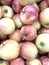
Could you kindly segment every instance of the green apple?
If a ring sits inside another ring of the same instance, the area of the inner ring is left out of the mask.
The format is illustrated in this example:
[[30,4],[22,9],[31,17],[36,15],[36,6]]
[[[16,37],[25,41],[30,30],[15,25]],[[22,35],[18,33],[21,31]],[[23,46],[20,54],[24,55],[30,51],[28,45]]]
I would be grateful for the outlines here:
[[9,65],[9,63],[8,62],[4,60],[0,60],[0,65]]
[[35,41],[37,48],[43,52],[49,52],[49,34],[39,34],[36,39]]
[[6,5],[3,5],[2,7],[2,11],[3,17],[5,17],[12,18],[14,13],[11,7]]

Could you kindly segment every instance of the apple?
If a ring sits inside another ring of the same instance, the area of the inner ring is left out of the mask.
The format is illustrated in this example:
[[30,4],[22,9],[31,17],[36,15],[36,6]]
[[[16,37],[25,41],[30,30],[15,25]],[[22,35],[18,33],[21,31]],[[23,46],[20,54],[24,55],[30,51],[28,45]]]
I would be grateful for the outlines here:
[[23,40],[30,41],[34,40],[37,36],[37,32],[35,28],[34,27],[30,25],[25,25],[27,26],[23,26],[20,30],[20,32],[22,39]]
[[22,6],[25,6],[29,4],[34,4],[36,2],[40,2],[42,0],[18,0]]
[[20,18],[23,24],[34,24],[32,23],[38,20],[38,10],[35,6],[31,5],[26,5],[22,10],[20,13]]
[[47,8],[48,8],[48,1],[46,0],[42,0],[44,1],[41,1],[40,5],[40,9],[41,11]]
[[13,0],[0,0],[1,3],[5,5],[11,5],[12,1]]
[[38,49],[39,54],[43,55],[47,53],[45,52],[44,52]]
[[[14,13],[11,7],[6,5],[3,5],[2,7],[2,11],[3,17],[5,17],[12,18]],[[10,11],[10,12],[9,13],[9,11]]]
[[0,60],[0,65],[9,65],[9,62],[4,60]]
[[46,28],[49,28],[49,8],[47,8],[42,11],[40,13],[39,17],[41,25]]
[[24,25],[23,24],[20,19],[20,14],[17,14],[13,16],[13,18],[16,28],[20,28]]
[[25,65],[24,60],[20,57],[16,59],[15,59],[10,62],[10,65]]
[[20,52],[21,57],[27,60],[31,60],[37,57],[38,51],[38,50],[33,42],[25,42],[21,45]]
[[20,31],[19,29],[16,29],[13,33],[9,35],[9,39],[12,39],[18,42],[22,41],[21,40],[21,36]]
[[0,40],[3,40],[7,38],[6,34],[5,36],[0,30]]
[[35,58],[35,59],[27,61],[26,64],[27,65],[42,65],[41,61],[39,59]]
[[32,4],[34,5],[32,6],[35,6],[38,10],[39,12],[40,10],[40,9],[36,2]]
[[0,57],[4,60],[10,60],[14,59],[18,57],[20,52],[20,47],[18,42],[14,40],[9,39],[4,41],[3,41],[0,46]]
[[39,34],[36,39],[35,42],[36,45],[38,49],[42,51],[43,52],[47,52],[45,53],[49,52],[49,34],[43,33],[45,34]]
[[38,31],[41,27],[41,23],[40,25],[39,21],[35,21],[37,22],[34,22],[32,26]]
[[41,33],[45,33],[49,34],[49,28],[42,28],[41,31]]
[[34,0],[18,0],[21,5],[24,6],[29,5],[27,4],[32,4],[36,1]]
[[18,0],[13,0],[12,5],[12,7],[15,12],[16,13],[20,13],[20,12],[22,8],[22,7],[19,2]]
[[2,9],[0,5],[0,20],[2,17]]
[[42,65],[49,65],[49,58],[47,56],[44,56],[40,57],[40,59],[41,63],[42,61]]
[[14,32],[15,30],[15,24],[13,20],[9,18],[2,18],[0,21],[0,29],[3,34],[8,35]]

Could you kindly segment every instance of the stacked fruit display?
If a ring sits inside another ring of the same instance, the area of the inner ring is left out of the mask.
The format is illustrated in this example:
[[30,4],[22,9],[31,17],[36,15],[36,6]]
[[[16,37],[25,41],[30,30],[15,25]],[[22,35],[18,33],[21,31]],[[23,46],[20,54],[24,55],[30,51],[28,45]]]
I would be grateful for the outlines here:
[[0,0],[0,65],[49,65],[49,0]]

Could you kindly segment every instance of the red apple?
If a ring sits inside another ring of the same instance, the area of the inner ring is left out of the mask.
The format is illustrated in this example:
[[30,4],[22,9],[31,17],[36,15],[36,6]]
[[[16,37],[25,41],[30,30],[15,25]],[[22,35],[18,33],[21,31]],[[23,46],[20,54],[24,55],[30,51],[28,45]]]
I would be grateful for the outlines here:
[[22,40],[32,41],[33,40],[37,37],[37,31],[36,30],[33,26],[29,25],[25,25],[27,26],[23,26],[20,31],[21,36],[22,38]]
[[20,14],[17,14],[13,16],[13,19],[16,26],[16,28],[20,28],[24,25],[23,24],[20,19]]
[[38,50],[34,44],[33,42],[24,42],[21,46],[20,51],[20,55],[25,59],[30,60],[35,58],[36,56],[37,58]]
[[12,5],[12,7],[15,12],[16,13],[20,13],[20,12],[22,8],[22,7],[19,2],[18,0],[13,0]]
[[42,65],[49,65],[49,58],[47,56],[44,56],[40,57],[40,59],[41,63],[42,61]]
[[25,65],[24,60],[20,57],[16,59],[15,59],[10,62],[10,65]]
[[34,24],[32,23],[38,20],[38,10],[35,6],[31,5],[26,5],[22,10],[20,13],[20,18],[23,24]]
[[0,5],[0,18],[2,18],[2,9]]
[[12,1],[13,0],[0,0],[1,3],[5,5],[11,5]]
[[21,36],[20,31],[19,29],[16,29],[13,33],[9,35],[9,38],[14,40],[18,42],[22,41],[21,40]]

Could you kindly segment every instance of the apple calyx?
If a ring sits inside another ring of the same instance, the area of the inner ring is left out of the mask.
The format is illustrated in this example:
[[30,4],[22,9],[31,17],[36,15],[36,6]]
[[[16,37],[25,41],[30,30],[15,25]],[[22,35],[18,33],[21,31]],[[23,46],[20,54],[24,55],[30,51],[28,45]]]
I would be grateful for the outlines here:
[[40,45],[43,46],[44,46],[44,42],[40,42]]

